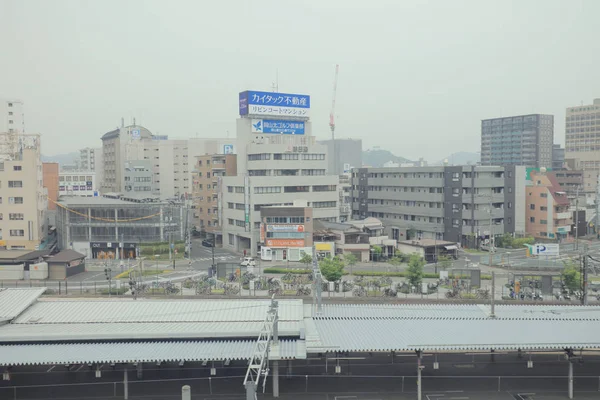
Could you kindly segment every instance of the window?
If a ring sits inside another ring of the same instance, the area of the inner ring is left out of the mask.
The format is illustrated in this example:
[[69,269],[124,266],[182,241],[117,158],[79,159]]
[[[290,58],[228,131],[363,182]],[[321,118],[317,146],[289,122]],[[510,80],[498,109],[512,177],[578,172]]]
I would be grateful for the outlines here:
[[66,176],[65,179],[65,181],[70,182],[72,181],[72,177],[70,176]]
[[540,220],[540,224],[547,224],[547,220]]
[[535,217],[530,217],[530,221],[531,223],[535,223]]
[[14,171],[22,171],[22,166],[18,165],[14,165],[13,168]]
[[530,204],[530,210],[535,210],[535,204]]
[[226,203],[228,204],[228,209],[233,209],[234,207],[234,203],[230,202]]
[[315,208],[335,208],[337,204],[337,202],[335,201],[325,201],[321,202],[312,202],[312,207]]
[[24,214],[22,213],[10,213],[9,216],[9,220],[24,220]]
[[336,191],[337,189],[336,185],[316,185],[312,187],[313,192],[325,192]]
[[276,193],[281,193],[281,187],[279,186],[272,186],[268,187],[254,187],[254,193],[257,194]]
[[508,202],[508,209],[512,209],[512,202]]
[[9,197],[9,204],[23,204],[23,197]]
[[302,154],[302,160],[325,160],[325,154]]
[[8,187],[11,188],[22,188],[23,186],[22,181],[8,181]]
[[261,153],[259,154],[249,154],[248,157],[248,161],[269,160],[271,159],[271,154],[267,153]]
[[228,224],[230,225],[234,225],[234,220],[230,218],[228,220]]
[[540,193],[540,197],[543,198],[547,198],[547,196],[548,198],[547,193]]
[[301,175],[306,176],[320,176],[325,175],[325,169],[302,169],[301,171]]
[[274,175],[277,176],[297,176],[299,173],[300,172],[296,169],[276,169],[278,170],[274,170]]
[[233,245],[234,243],[234,235],[232,234],[228,234],[228,239],[229,245]]
[[235,193],[239,193],[243,194],[245,191],[243,186],[236,186],[235,189]]
[[255,222],[254,224],[254,228],[256,229],[260,229],[260,224],[262,223],[258,222]]
[[20,229],[22,230],[16,229],[18,230],[10,230],[10,236],[21,237],[25,236],[24,235],[24,230]]
[[284,193],[292,193],[305,192],[309,192],[309,186],[285,186],[284,189]]
[[92,176],[86,176],[86,181],[92,181]]
[[62,182],[64,181],[64,176],[59,176],[59,181]]
[[273,159],[276,160],[298,160],[299,158],[299,154],[280,153],[276,153],[273,155]]
[[547,211],[547,207],[543,206],[541,206],[540,209],[540,211]]

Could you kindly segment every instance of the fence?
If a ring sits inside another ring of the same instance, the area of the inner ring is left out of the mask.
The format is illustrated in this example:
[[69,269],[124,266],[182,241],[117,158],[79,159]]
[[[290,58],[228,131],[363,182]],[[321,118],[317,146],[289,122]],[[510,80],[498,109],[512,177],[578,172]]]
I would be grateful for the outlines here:
[[[284,398],[286,394],[319,393],[339,394],[348,393],[375,393],[380,394],[413,393],[417,392],[417,377],[413,375],[397,376],[331,375],[286,375],[282,373],[280,377],[280,392]],[[487,393],[500,392],[546,392],[567,393],[568,380],[567,376],[422,376],[422,390],[426,393],[457,391]],[[191,385],[193,397],[203,398],[207,395],[232,395],[228,398],[244,397],[243,376],[210,377],[139,380],[130,379],[127,385],[129,398],[143,397],[148,400],[157,399],[181,399],[181,385]],[[60,384],[13,386],[0,386],[0,398],[5,400],[58,399],[92,398],[97,399],[123,399],[125,393],[123,380],[111,382],[95,382]],[[600,392],[600,376],[574,376],[574,392]],[[272,376],[269,376],[265,393],[272,393]]]

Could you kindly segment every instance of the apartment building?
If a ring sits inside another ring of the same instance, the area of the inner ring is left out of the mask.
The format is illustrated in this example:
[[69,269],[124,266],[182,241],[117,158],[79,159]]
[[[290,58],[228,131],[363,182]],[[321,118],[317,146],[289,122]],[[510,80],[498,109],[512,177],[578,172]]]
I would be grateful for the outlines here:
[[565,168],[565,148],[562,147],[558,144],[554,144],[552,148],[552,163],[551,167],[553,171],[561,170]]
[[357,168],[362,166],[362,140],[358,139],[341,139],[336,139],[320,141],[318,143],[327,146],[328,162],[328,171],[333,175],[341,175],[345,172],[349,172],[348,166]]
[[503,166],[512,165],[532,167],[542,167],[551,168],[553,157],[554,129],[554,119],[553,115],[532,114],[517,116],[481,120],[481,165],[492,166],[498,165]]
[[266,244],[260,240],[260,208],[270,206],[292,206],[296,202],[306,202],[307,206],[313,208],[312,218],[337,222],[339,218],[339,175],[328,175],[328,161],[327,146],[317,142],[312,133],[312,126],[309,120],[310,96],[279,93],[270,93],[246,91],[239,94],[240,117],[236,125],[237,165],[237,177],[222,177],[222,216],[223,246],[239,252],[246,251],[254,255]]
[[313,228],[314,218],[312,217],[313,207],[306,207],[306,202],[295,202],[294,206],[277,206],[261,207],[260,214],[260,242],[264,244],[261,248],[261,252],[260,256],[262,260],[289,261],[299,261],[306,253],[312,256],[313,236]]
[[164,135],[155,135],[147,129],[134,123],[130,126],[122,126],[102,136],[104,172],[102,187],[102,192],[125,192],[125,162],[150,161],[153,175],[154,193],[163,199],[174,198],[183,198],[186,194],[191,195],[192,191],[192,184],[193,160],[196,155],[207,154],[234,153],[234,139],[170,139]]
[[600,170],[600,98],[594,99],[593,104],[570,107],[566,109],[565,135],[566,136],[565,157],[568,160],[574,160],[574,169],[583,170],[584,174],[583,190],[591,202],[595,199],[598,178]]
[[219,205],[222,178],[226,176],[235,176],[237,173],[237,156],[234,154],[214,154],[212,155],[203,155],[195,157],[195,165],[193,173],[193,190],[192,195],[193,223],[197,230],[201,231],[206,233],[208,238],[214,241],[217,246],[222,246],[222,235]]
[[435,239],[456,242],[471,247],[477,246],[489,238],[491,221],[491,234],[496,236],[508,232],[525,232],[525,222],[524,197],[526,172],[524,167],[516,166],[495,167],[477,166],[436,166],[429,167],[363,168],[353,170],[352,179],[352,197],[353,219],[378,218],[383,222],[386,234],[392,239],[400,241],[410,239]]
[[94,148],[87,147],[79,150],[80,155],[79,164],[80,169],[84,171],[90,171],[95,172],[97,187],[98,188],[102,187],[104,165],[103,160],[103,151],[102,147]]
[[555,175],[542,169],[541,171],[530,171],[530,178],[527,182],[526,193],[526,232],[536,238],[562,240],[566,238],[570,235],[573,222],[573,213],[569,211],[570,202],[565,191],[561,188]]
[[43,171],[40,150],[40,136],[36,134],[21,134],[14,132],[0,133],[0,247],[7,249],[17,249],[36,250],[46,235],[45,213],[47,208],[47,191],[43,186]]

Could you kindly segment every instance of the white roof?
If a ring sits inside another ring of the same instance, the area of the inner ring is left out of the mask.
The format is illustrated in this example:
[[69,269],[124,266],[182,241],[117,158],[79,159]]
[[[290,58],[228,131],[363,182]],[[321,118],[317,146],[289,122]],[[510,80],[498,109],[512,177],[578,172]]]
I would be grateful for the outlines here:
[[14,288],[9,289],[0,289],[0,323],[13,320],[15,318],[37,300],[44,292],[46,288],[37,288],[33,289],[27,288],[20,289]]
[[[149,362],[209,361],[228,360],[250,360],[256,342],[252,340],[221,340],[219,341],[180,341],[140,342],[126,343],[122,342],[100,343],[46,344],[38,344],[0,345],[0,365],[13,365],[76,364],[126,363]],[[279,359],[306,359],[306,351],[304,342],[295,340],[280,340],[278,345],[271,345],[269,356],[270,360]]]

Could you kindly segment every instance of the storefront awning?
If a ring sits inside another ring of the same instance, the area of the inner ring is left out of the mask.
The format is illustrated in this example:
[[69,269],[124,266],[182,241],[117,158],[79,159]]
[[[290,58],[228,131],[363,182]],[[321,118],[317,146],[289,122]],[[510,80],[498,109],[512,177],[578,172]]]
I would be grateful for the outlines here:
[[455,245],[452,245],[448,246],[444,246],[446,250],[456,250],[459,248]]

